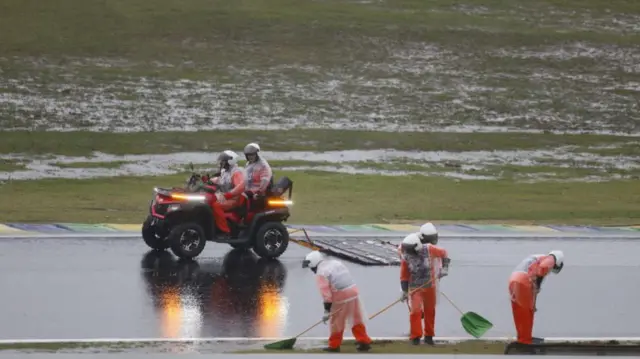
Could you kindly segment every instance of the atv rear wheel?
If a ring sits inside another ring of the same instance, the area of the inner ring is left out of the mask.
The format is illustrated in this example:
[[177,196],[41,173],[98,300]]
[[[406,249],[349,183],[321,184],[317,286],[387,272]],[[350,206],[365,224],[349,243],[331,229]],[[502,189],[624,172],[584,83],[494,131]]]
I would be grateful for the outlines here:
[[153,218],[152,216],[148,216],[144,222],[142,228],[142,237],[145,243],[151,248],[155,250],[164,250],[169,247],[169,242],[158,236],[153,226],[151,225]]
[[192,223],[185,223],[175,226],[168,235],[168,243],[169,241],[173,253],[180,258],[185,259],[191,259],[199,255],[204,250],[206,242],[205,232],[199,224],[191,222]]
[[264,222],[259,228],[255,237],[254,252],[262,258],[277,258],[285,252],[289,243],[289,233],[286,227],[281,222]]

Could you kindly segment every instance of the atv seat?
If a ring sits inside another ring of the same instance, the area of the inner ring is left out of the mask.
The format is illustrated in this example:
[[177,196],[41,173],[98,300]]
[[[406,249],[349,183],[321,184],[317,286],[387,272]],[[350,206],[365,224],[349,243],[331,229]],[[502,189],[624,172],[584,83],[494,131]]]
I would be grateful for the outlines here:
[[280,179],[276,185],[271,187],[267,192],[267,196],[275,196],[279,197],[283,195],[287,192],[290,200],[292,193],[293,182],[286,175]]

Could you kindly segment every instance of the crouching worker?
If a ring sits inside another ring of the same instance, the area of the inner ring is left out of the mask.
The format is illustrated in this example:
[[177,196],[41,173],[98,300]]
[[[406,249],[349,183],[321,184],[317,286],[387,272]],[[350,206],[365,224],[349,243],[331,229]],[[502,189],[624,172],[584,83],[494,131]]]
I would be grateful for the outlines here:
[[401,244],[402,253],[400,278],[402,293],[402,301],[410,300],[410,340],[415,345],[419,345],[421,338],[424,334],[424,343],[434,345],[436,305],[437,291],[437,284],[439,279],[447,275],[450,261],[446,250],[436,246],[437,240],[437,231],[425,238],[418,233],[413,233],[405,237]]
[[515,269],[511,275],[509,281],[509,290],[515,327],[517,332],[517,340],[516,344],[522,344],[529,345],[533,343],[532,331],[534,323],[534,314],[536,311],[536,300],[543,280],[550,271],[557,274],[561,271],[564,265],[564,255],[562,251],[555,250],[546,255],[532,255],[524,259]]
[[344,264],[334,259],[328,259],[318,251],[312,251],[305,258],[302,264],[303,268],[310,268],[316,275],[316,281],[324,303],[324,311],[323,322],[330,322],[330,335],[327,348],[322,350],[330,352],[339,352],[347,322],[351,324],[352,333],[356,339],[358,351],[366,351],[370,349],[371,340],[367,333],[364,323],[364,311],[360,301],[358,289],[350,273]]

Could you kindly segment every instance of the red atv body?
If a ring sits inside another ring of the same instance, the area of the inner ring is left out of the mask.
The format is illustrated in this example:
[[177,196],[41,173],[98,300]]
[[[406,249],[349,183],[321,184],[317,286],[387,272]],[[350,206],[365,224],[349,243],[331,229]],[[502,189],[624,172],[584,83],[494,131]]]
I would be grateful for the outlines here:
[[181,258],[192,258],[198,256],[203,250],[207,241],[228,244],[235,248],[251,248],[262,258],[277,258],[287,249],[289,240],[289,233],[283,222],[286,222],[290,215],[293,182],[287,177],[283,177],[276,185],[269,188],[264,196],[253,196],[242,194],[245,198],[244,205],[224,214],[231,229],[231,237],[223,239],[216,236],[220,231],[215,224],[212,210],[207,202],[205,194],[213,191],[195,188],[194,184],[199,176],[193,175],[189,180],[187,188],[154,188],[154,197],[151,202],[149,214],[142,227],[142,235],[146,244],[153,249],[162,250],[170,248],[175,255]]

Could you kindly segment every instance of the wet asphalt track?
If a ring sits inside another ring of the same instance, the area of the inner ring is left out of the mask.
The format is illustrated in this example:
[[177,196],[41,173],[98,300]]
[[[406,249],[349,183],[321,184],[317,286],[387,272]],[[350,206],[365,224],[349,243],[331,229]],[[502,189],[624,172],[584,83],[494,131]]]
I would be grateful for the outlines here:
[[[0,309],[0,337],[4,339],[186,337],[275,337],[295,335],[319,319],[322,313],[322,305],[310,271],[300,267],[301,260],[308,250],[292,243],[279,262],[258,261],[250,254],[234,251],[224,245],[208,245],[198,263],[179,263],[168,253],[151,253],[140,239],[1,239],[0,244],[0,287],[2,299]],[[546,278],[539,299],[534,335],[556,337],[639,336],[640,311],[637,306],[640,301],[640,241],[521,241],[450,240],[439,243],[448,249],[453,260],[449,277],[443,279],[441,287],[463,310],[477,311],[494,322],[495,327],[488,336],[513,335],[507,281],[513,267],[529,253],[545,253],[552,249],[563,249],[566,255],[566,265],[561,275]],[[399,296],[398,267],[366,267],[348,264],[360,287],[368,313],[372,314]],[[408,332],[407,307],[400,304],[368,323],[371,336],[400,336]],[[436,330],[438,336],[466,336],[459,323],[459,314],[441,297],[438,309]],[[322,337],[328,333],[326,326],[320,326],[305,335]]]

